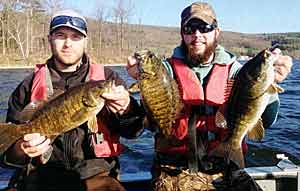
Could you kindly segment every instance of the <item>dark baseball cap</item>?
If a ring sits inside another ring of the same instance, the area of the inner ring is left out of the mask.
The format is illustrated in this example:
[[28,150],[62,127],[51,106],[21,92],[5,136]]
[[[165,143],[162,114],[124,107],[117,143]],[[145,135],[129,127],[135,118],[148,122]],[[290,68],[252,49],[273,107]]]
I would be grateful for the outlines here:
[[63,10],[58,12],[53,15],[50,24],[50,31],[49,29],[50,34],[56,29],[60,27],[68,27],[76,30],[81,33],[85,36],[87,36],[87,23],[84,17],[78,13],[72,10]]
[[212,24],[217,25],[217,22],[216,15],[213,9],[208,3],[201,2],[197,2],[193,3],[184,9],[181,14],[181,26],[183,26],[189,21],[194,18],[199,19],[211,25]]

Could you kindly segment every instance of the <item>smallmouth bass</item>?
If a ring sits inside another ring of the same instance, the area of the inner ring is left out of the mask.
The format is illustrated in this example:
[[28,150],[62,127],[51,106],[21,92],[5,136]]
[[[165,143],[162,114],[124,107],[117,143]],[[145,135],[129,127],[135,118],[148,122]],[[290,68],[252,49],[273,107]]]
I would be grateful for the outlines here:
[[160,58],[158,58],[155,54],[148,50],[142,50],[135,53],[135,56],[139,62],[140,75],[138,79],[138,82],[140,90],[141,98],[146,110],[148,118],[156,123],[160,130],[163,135],[167,136],[171,136],[173,124],[176,118],[179,114],[183,106],[176,81],[169,75]]
[[39,133],[48,137],[53,141],[55,137],[63,133],[75,128],[88,121],[88,126],[93,132],[97,132],[97,120],[96,116],[105,104],[105,99],[100,96],[106,92],[110,92],[113,82],[111,81],[94,81],[92,82],[88,82],[71,88],[67,91],[46,103],[34,113],[32,119],[25,123],[21,124],[1,123],[0,128],[1,139],[0,140],[0,155],[4,152],[15,142],[26,134],[33,133]]

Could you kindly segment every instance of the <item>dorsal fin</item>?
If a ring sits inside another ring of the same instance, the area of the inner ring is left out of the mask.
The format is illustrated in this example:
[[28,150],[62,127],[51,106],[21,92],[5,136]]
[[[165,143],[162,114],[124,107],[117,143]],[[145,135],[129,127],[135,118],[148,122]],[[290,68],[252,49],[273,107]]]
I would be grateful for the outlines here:
[[215,119],[215,123],[217,127],[225,129],[226,128],[228,128],[227,122],[225,117],[224,114],[224,113],[226,109],[225,104],[224,105],[220,107],[216,113]]
[[46,100],[33,101],[26,105],[20,114],[20,115],[19,119],[24,122],[27,122],[33,119],[31,118],[34,118],[34,115],[36,112],[37,111],[44,107],[47,103],[64,93],[64,92],[65,91],[57,89],[59,90],[55,90],[54,94],[53,94]]
[[265,132],[263,131],[265,131],[263,125],[262,119],[259,119],[255,126],[250,130],[249,130],[248,134],[248,138],[252,140],[261,141],[264,137]]
[[27,105],[25,107],[19,115],[19,120],[24,121],[22,122],[27,122],[31,120],[33,117],[35,112],[41,109],[47,102],[48,101],[33,101],[35,102],[31,102]]
[[230,97],[232,90],[232,89],[234,85],[235,80],[234,79],[231,79],[227,80],[227,85],[225,90],[224,93],[225,100],[228,100],[229,96]]

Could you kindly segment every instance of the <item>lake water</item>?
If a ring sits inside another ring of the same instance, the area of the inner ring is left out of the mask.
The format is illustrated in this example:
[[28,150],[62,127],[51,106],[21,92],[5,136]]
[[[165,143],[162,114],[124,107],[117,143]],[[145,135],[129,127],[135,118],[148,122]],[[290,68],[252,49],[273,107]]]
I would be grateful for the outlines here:
[[[262,142],[248,142],[249,146],[249,151],[246,157],[247,161],[247,166],[269,166],[274,165],[279,161],[276,157],[276,153],[283,153],[298,165],[300,156],[300,98],[300,77],[299,62],[295,60],[293,67],[292,72],[284,82],[280,84],[285,90],[285,92],[279,95],[281,103],[280,112],[277,123],[266,130],[266,135]],[[123,181],[142,180],[151,179],[150,170],[153,157],[153,137],[150,131],[145,130],[139,138],[134,140],[121,139],[122,143],[126,146],[126,151],[120,156],[121,166],[121,178]],[[30,73],[32,69],[4,69],[0,71],[0,121],[4,122],[7,108],[7,101],[9,96],[22,79]],[[134,80],[128,76],[124,68],[120,66],[111,67],[115,70],[124,78],[129,86]],[[0,169],[0,183],[7,180],[2,177],[9,176],[10,171],[5,171]],[[138,98],[138,94],[134,96]]]

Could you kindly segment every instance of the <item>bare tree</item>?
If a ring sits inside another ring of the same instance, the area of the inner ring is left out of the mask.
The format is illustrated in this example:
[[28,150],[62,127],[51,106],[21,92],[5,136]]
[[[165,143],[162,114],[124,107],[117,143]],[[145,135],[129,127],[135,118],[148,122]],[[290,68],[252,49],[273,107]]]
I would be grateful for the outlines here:
[[2,55],[5,55],[7,51],[8,41],[8,31],[7,31],[9,19],[9,14],[11,14],[14,1],[8,0],[0,0],[0,6],[2,7],[0,19],[1,21],[1,31],[2,49]]
[[43,4],[43,8],[45,8],[45,10],[48,10],[48,14],[51,15],[52,15],[56,12],[62,9],[63,8],[64,0],[41,0],[42,4]]
[[10,10],[8,13],[8,18],[7,33],[9,34],[9,38],[7,39],[13,39],[15,42],[21,54],[22,59],[26,61],[29,65],[29,58],[31,52],[32,52],[34,33],[33,35],[34,20],[39,17],[36,16],[37,13],[43,11],[41,7],[41,2],[38,0],[11,0],[10,3]]
[[130,16],[132,15],[134,8],[133,2],[130,0],[115,0],[115,6],[113,9],[113,14],[115,18],[117,25],[118,23],[118,27],[117,34],[115,34],[121,38],[117,38],[120,42],[120,52],[122,53],[124,46],[124,38],[126,30],[125,32],[124,28],[125,24],[128,24]]
[[26,54],[24,48],[24,46],[25,40],[23,36],[25,32],[23,29],[25,29],[21,26],[25,25],[25,23],[21,23],[17,21],[20,19],[16,16],[12,16],[14,17],[10,17],[10,22],[8,26],[7,31],[10,36],[15,42],[20,50],[22,58],[25,59],[26,59]]
[[106,12],[106,8],[104,4],[104,0],[98,0],[96,3],[95,9],[96,23],[97,27],[96,28],[97,32],[96,33],[98,37],[97,40],[98,43],[96,43],[97,47],[97,53],[99,57],[101,57],[102,51],[102,45],[104,25],[106,17],[108,16]]

